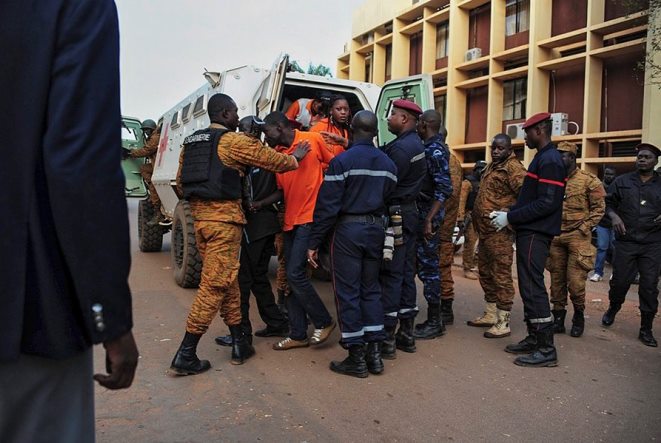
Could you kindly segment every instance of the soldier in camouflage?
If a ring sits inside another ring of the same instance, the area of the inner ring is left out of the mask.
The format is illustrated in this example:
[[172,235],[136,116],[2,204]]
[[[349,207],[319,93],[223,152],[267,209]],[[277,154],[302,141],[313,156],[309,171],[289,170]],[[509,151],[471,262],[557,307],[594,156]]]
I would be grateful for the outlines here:
[[562,142],[557,147],[567,168],[568,180],[566,185],[563,205],[561,234],[552,240],[547,266],[551,274],[551,301],[553,305],[554,333],[565,333],[564,323],[566,314],[567,294],[569,293],[574,309],[570,334],[573,337],[580,337],[584,330],[585,289],[587,274],[593,268],[595,259],[595,249],[591,243],[591,233],[605,214],[605,193],[602,183],[595,175],[577,168],[576,159],[577,147],[574,143]]
[[507,209],[515,203],[526,173],[525,169],[512,150],[511,138],[505,134],[497,134],[491,143],[491,154],[492,162],[483,170],[481,185],[475,201],[473,212],[473,222],[480,239],[480,252],[478,256],[479,280],[485,294],[486,308],[482,316],[467,322],[469,326],[482,327],[491,327],[483,334],[487,338],[502,338],[510,335],[509,321],[513,302],[514,290],[511,270],[513,262],[513,238],[511,230],[505,229],[498,231],[490,223],[490,212]]
[[138,149],[132,150],[128,153],[128,157],[133,158],[146,158],[145,163],[141,165],[139,171],[148,189],[148,196],[154,210],[154,217],[146,223],[153,226],[164,220],[161,210],[161,201],[151,180],[153,173],[153,169],[158,148],[161,127],[156,125],[153,120],[148,119],[143,121],[141,127],[145,142],[143,147]]
[[416,242],[417,270],[418,277],[423,283],[424,290],[423,294],[428,304],[428,316],[426,321],[415,326],[414,337],[422,339],[431,339],[442,335],[444,327],[441,319],[440,306],[440,283],[439,260],[440,235],[439,228],[443,219],[445,201],[452,196],[452,185],[450,177],[448,153],[439,133],[442,117],[436,110],[427,110],[420,117],[417,124],[417,131],[425,146],[425,157],[427,164],[427,169],[421,192],[417,199],[419,222]]

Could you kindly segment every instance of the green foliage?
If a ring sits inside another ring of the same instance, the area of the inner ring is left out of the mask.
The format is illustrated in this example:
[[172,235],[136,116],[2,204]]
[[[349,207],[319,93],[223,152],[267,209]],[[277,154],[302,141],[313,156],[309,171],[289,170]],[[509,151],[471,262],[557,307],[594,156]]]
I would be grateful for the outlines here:
[[301,66],[296,60],[292,60],[289,63],[288,71],[293,72],[297,72],[326,77],[332,77],[332,72],[330,68],[322,64],[316,65],[309,63],[306,71]]

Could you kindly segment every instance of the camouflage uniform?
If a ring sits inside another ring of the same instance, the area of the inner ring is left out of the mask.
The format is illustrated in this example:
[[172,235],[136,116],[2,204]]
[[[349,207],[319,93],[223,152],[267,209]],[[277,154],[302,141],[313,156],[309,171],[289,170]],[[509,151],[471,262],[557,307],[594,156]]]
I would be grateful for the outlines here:
[[161,201],[151,180],[154,165],[159,143],[160,133],[157,129],[151,135],[146,142],[143,147],[132,151],[129,153],[130,158],[146,158],[147,161],[141,165],[139,171],[149,191],[149,198],[155,211],[160,211],[161,205]]
[[[220,311],[220,315],[228,326],[239,325],[241,321],[240,296],[238,278],[241,237],[246,220],[242,209],[241,200],[206,200],[193,197],[189,201],[194,222],[197,247],[203,258],[203,266],[199,288],[188,316],[186,331],[192,334],[205,334],[214,316]],[[243,175],[246,167],[252,165],[274,172],[283,172],[295,169],[298,165],[293,156],[282,154],[264,146],[257,140],[240,133],[228,132],[222,136],[218,144],[218,156],[225,166],[236,169]],[[176,185],[180,186],[180,178],[183,161],[183,150],[182,148]],[[211,124],[210,128],[224,128],[219,124]]]
[[567,293],[569,292],[575,310],[583,311],[585,306],[585,287],[587,275],[594,265],[595,255],[595,249],[591,243],[591,231],[599,223],[605,212],[605,192],[601,182],[594,174],[576,168],[568,177],[563,205],[561,234],[552,240],[547,266],[551,273],[551,301],[555,310],[564,310],[567,304]]
[[478,240],[478,236],[472,218],[472,214],[466,214],[466,206],[469,195],[473,189],[473,185],[468,179],[464,179],[461,184],[461,188],[458,213],[457,219],[460,221],[465,221],[467,215],[471,215],[471,219],[465,224],[464,235],[463,256],[462,260],[464,271],[470,271],[475,269],[475,248]]
[[490,163],[483,172],[479,191],[477,195],[473,211],[473,222],[480,239],[480,252],[478,256],[479,280],[484,292],[486,303],[496,303],[497,309],[504,311],[511,311],[513,302],[514,290],[511,272],[513,261],[513,238],[512,233],[508,228],[497,232],[491,224],[489,214],[493,211],[499,211],[510,207],[515,203],[527,171],[513,152],[507,159],[499,163]]
[[454,253],[453,234],[457,219],[463,171],[460,163],[454,154],[449,153],[449,168],[452,187],[453,191],[451,197],[446,200],[445,205],[445,216],[439,230],[440,234],[439,240],[440,242],[439,263],[441,283],[441,299],[446,300],[454,300],[452,269],[452,265],[454,261]]
[[[434,236],[428,240],[424,237],[425,220],[433,202],[438,201],[443,203],[452,196],[452,186],[449,167],[448,152],[438,135],[425,143],[425,156],[427,163],[427,172],[429,183],[429,189],[423,185],[423,192],[417,201],[419,222],[416,242],[417,274],[423,285],[424,296],[428,303],[440,303],[440,287],[439,256],[440,236],[439,227],[443,221],[444,213],[443,207],[438,213],[432,223],[432,227],[435,232]],[[434,195],[424,195],[426,191]]]

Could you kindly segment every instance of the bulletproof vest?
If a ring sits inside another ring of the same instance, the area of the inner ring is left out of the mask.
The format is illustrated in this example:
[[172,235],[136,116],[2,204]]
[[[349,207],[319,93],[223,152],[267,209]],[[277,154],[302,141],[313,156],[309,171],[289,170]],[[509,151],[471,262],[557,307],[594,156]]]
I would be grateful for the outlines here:
[[208,128],[197,131],[184,139],[184,149],[181,181],[185,198],[196,197],[211,200],[236,200],[241,198],[242,185],[239,171],[225,166],[218,156],[217,151],[218,142],[227,129],[212,129]]
[[466,205],[466,210],[471,210],[473,209],[477,194],[479,190],[480,182],[478,179],[471,175],[466,178],[471,182],[472,188],[467,198]]

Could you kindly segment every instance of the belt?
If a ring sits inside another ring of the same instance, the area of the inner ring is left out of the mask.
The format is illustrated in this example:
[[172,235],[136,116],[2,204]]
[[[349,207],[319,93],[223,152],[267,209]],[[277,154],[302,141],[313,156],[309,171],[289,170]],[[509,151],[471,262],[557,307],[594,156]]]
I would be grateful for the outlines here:
[[402,211],[417,211],[417,205],[415,201],[411,201],[413,202],[397,203],[392,202],[388,204],[388,207],[395,206],[399,206]]
[[386,217],[381,215],[365,214],[361,215],[345,214],[338,217],[338,223],[355,223],[374,224],[385,227],[387,223],[386,222]]

